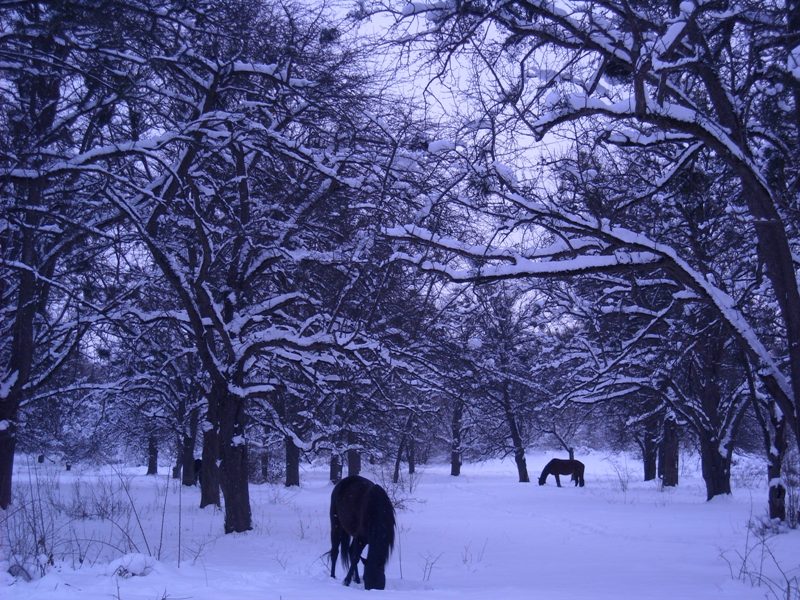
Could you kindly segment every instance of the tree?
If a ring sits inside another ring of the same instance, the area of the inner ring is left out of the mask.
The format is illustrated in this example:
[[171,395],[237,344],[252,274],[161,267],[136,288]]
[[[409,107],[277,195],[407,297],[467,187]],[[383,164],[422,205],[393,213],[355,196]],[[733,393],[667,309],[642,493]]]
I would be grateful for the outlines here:
[[[432,25],[425,32],[446,68],[455,54],[469,52],[487,76],[468,92],[481,103],[464,123],[465,167],[483,180],[463,209],[497,218],[502,227],[489,232],[480,243],[447,237],[415,222],[390,229],[395,238],[449,252],[457,261],[427,262],[421,252],[409,249],[402,258],[457,281],[490,281],[507,278],[570,276],[599,272],[665,273],[674,284],[673,298],[701,304],[729,329],[754,365],[759,379],[787,416],[798,442],[800,385],[800,298],[792,248],[797,247],[796,174],[785,169],[797,155],[800,89],[791,39],[800,25],[797,2],[772,7],[736,1],[723,13],[707,5],[593,3],[562,6],[523,1],[493,3],[413,4],[399,20],[399,26],[424,18]],[[693,219],[676,219],[686,195],[675,191],[699,179],[707,195],[692,202],[725,227],[691,230]],[[554,187],[541,171],[582,162],[581,151],[603,157],[605,170],[578,170],[580,185]],[[566,162],[532,151],[543,136],[560,137],[570,158]],[[498,243],[510,233],[522,236],[535,225],[552,233],[519,248]],[[731,263],[726,260],[734,247],[738,254],[736,285],[730,285]],[[676,234],[703,242],[684,246],[674,243]],[[722,230],[737,233],[734,243],[718,233]]]
[[484,430],[483,440],[495,453],[513,454],[520,482],[530,482],[524,453],[530,441],[530,422],[533,408],[540,396],[542,388],[534,383],[533,373],[537,347],[533,325],[540,307],[527,291],[516,288],[512,283],[502,283],[489,286],[481,286],[474,289],[474,305],[467,319],[472,320],[471,362],[473,366],[473,392],[476,396],[482,418],[479,426]]
[[[3,6],[1,19],[8,25],[0,43],[2,88],[0,102],[0,228],[0,295],[2,307],[0,320],[0,504],[5,509],[11,501],[11,481],[19,411],[23,404],[32,402],[76,350],[91,321],[116,301],[110,289],[90,284],[95,257],[114,240],[97,238],[114,219],[107,207],[98,204],[96,195],[101,185],[98,177],[88,174],[79,178],[76,170],[62,161],[74,148],[94,145],[105,125],[97,115],[117,99],[90,86],[71,85],[78,79],[91,76],[92,63],[76,55],[63,37],[68,6],[35,2]],[[87,118],[94,107],[95,118]]]
[[[56,275],[62,247],[72,249],[75,237],[64,238],[37,264],[31,249],[35,235],[50,243],[39,206],[79,190],[82,203],[63,203],[73,212],[46,211],[60,219],[51,229],[61,235],[69,223],[84,239],[90,233],[101,238],[113,223],[136,241],[127,251],[144,252],[167,286],[171,300],[156,318],[138,302],[117,303],[113,316],[149,323],[170,320],[186,337],[199,366],[206,412],[203,424],[205,484],[219,476],[225,501],[225,532],[251,528],[247,480],[247,429],[249,404],[256,400],[272,401],[285,372],[293,371],[304,385],[319,386],[317,366],[341,360],[347,354],[366,364],[374,346],[365,342],[357,323],[348,323],[319,295],[323,290],[310,275],[335,272],[369,242],[354,234],[375,204],[362,201],[382,196],[394,154],[365,108],[372,100],[355,53],[319,15],[293,5],[255,0],[200,3],[136,1],[95,4],[76,1],[60,3],[39,2],[7,9],[18,32],[4,37],[4,69],[18,84],[17,93],[9,93],[7,120],[21,125],[6,132],[4,173],[15,186],[13,197],[28,197],[13,229],[24,235],[4,246],[4,267],[20,272],[20,284],[2,290],[5,299],[24,289],[19,311],[4,322],[19,333],[4,352],[11,362],[5,375],[2,436],[9,437],[21,390],[31,388],[33,323],[43,312]],[[68,295],[80,286],[68,285],[54,306],[65,307],[61,318],[73,317],[79,299]],[[73,344],[81,327],[61,328],[63,350]],[[334,285],[346,286],[346,278],[329,277]],[[17,260],[24,245],[28,254]]]

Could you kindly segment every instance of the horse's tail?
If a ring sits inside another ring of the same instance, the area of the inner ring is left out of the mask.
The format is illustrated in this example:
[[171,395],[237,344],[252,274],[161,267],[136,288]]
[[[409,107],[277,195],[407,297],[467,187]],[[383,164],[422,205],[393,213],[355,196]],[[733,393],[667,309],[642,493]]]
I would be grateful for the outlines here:
[[331,563],[331,576],[334,577],[336,557],[337,552],[340,553],[342,565],[349,570],[350,557],[349,552],[351,537],[342,526],[338,515],[335,508],[335,498],[338,488],[338,483],[332,493],[330,509],[331,543],[331,550],[326,553]]
[[368,521],[368,542],[370,546],[370,554],[376,551],[379,562],[385,563],[394,547],[396,522],[394,507],[385,489],[376,484],[369,490],[366,510],[370,517]]
[[345,570],[349,570],[350,564],[350,550],[351,536],[349,535],[342,529],[341,533],[340,544],[340,556],[341,562],[345,569]]

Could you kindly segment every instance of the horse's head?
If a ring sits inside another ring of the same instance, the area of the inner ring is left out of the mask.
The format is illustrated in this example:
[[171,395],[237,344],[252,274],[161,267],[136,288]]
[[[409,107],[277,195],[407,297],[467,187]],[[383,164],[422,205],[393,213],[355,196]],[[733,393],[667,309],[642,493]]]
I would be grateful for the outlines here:
[[364,571],[363,576],[364,586],[366,590],[374,589],[379,590],[385,589],[386,579],[384,569],[384,564],[378,564],[381,562],[377,560],[370,561],[368,557],[364,562]]
[[546,481],[547,475],[543,474],[538,480],[539,485],[541,486],[545,485]]

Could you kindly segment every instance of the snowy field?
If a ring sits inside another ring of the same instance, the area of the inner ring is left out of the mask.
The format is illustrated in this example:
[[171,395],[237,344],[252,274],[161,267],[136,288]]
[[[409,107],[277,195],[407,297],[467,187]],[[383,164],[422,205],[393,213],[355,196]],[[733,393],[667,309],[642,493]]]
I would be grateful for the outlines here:
[[[527,457],[532,484],[517,484],[513,460],[465,464],[461,478],[450,477],[447,464],[423,466],[411,485],[389,491],[403,506],[398,512],[398,543],[387,567],[387,590],[368,592],[385,598],[438,600],[695,599],[740,599],[787,598],[782,590],[791,585],[790,598],[797,598],[796,577],[800,576],[800,531],[764,536],[748,528],[748,521],[764,517],[766,502],[761,467],[741,458],[734,468],[734,495],[707,503],[695,462],[684,460],[680,488],[665,491],[641,480],[641,463],[629,457],[599,453],[577,456],[586,463],[586,488],[556,487],[552,476],[543,488],[535,480],[547,459],[560,453],[534,452]],[[0,596],[5,600],[64,599],[284,600],[357,598],[365,593],[362,586],[343,587],[338,566],[339,581],[330,580],[324,554],[329,548],[328,504],[331,488],[324,465],[305,468],[300,489],[267,484],[250,486],[255,530],[244,534],[223,535],[223,513],[212,508],[198,509],[199,489],[183,487],[167,477],[167,466],[158,477],[143,476],[143,467],[116,472],[76,466],[70,472],[17,457],[17,486],[32,485],[34,500],[23,510],[15,504],[13,518],[3,514]],[[60,559],[29,583],[7,576],[9,544],[29,544],[38,530]],[[381,482],[381,473],[366,471],[364,475]],[[65,515],[53,515],[53,506],[60,506]]]

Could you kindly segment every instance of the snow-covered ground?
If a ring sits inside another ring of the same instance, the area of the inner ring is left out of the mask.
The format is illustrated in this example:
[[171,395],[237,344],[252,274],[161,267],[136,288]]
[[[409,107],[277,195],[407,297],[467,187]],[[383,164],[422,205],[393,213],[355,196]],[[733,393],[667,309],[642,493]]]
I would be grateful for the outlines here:
[[[595,452],[577,456],[586,463],[586,487],[556,487],[552,477],[543,488],[534,481],[547,459],[559,453],[533,452],[527,455],[532,484],[518,484],[512,460],[465,464],[462,477],[450,478],[447,464],[424,465],[408,491],[408,475],[403,489],[389,490],[403,504],[398,513],[398,541],[387,568],[387,590],[368,592],[387,598],[438,600],[683,599],[742,599],[785,598],[780,589],[796,585],[800,570],[800,530],[764,538],[748,529],[748,521],[763,517],[766,497],[761,468],[742,458],[734,469],[734,495],[708,502],[694,462],[685,461],[679,489],[661,490],[654,484],[641,482],[641,463],[630,457]],[[168,478],[166,466],[158,477],[144,476],[141,467],[117,472],[77,466],[70,472],[17,457],[17,484],[33,486],[34,500],[23,510],[15,504],[13,518],[3,513],[0,595],[4,600],[69,599],[287,600],[356,598],[365,592],[361,586],[346,588],[329,576],[325,553],[329,548],[328,502],[331,488],[324,466],[306,468],[300,489],[267,484],[250,487],[255,530],[244,534],[224,535],[220,510],[198,508],[199,489],[182,487]],[[7,576],[9,544],[29,543],[38,530],[63,558],[29,583]],[[49,515],[53,505],[61,505],[66,521]],[[381,473],[368,471],[363,474],[381,482]],[[758,577],[772,581],[755,587],[751,582]],[[105,512],[105,520],[85,516]]]

